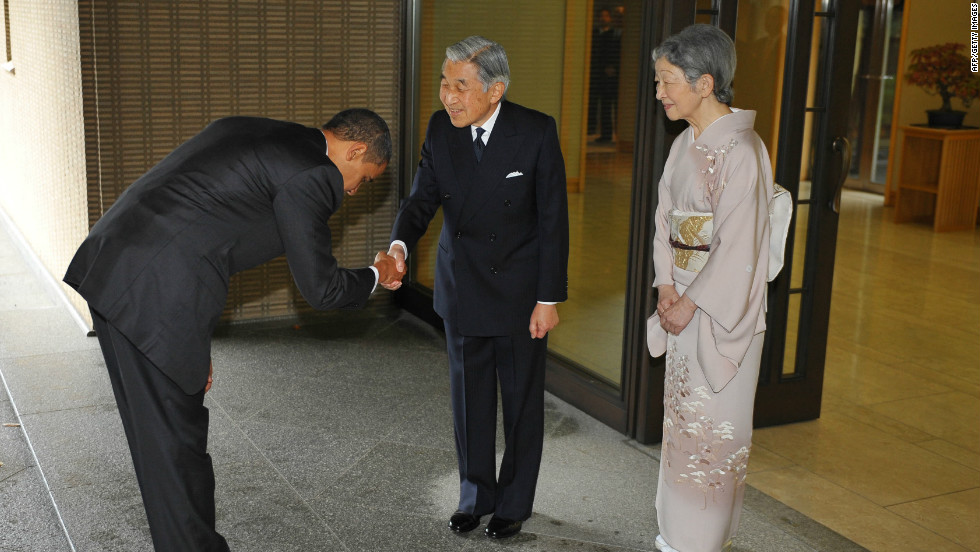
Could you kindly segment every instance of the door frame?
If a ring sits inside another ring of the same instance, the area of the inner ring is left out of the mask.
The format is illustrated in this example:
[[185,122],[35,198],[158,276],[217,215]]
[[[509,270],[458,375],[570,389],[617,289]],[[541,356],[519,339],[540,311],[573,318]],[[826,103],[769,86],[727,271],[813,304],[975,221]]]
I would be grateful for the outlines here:
[[[815,0],[796,0],[791,6],[788,34],[786,68],[781,113],[812,113],[814,117],[813,152],[810,196],[804,200],[799,197],[802,155],[806,140],[799,118],[781,117],[775,180],[790,190],[798,205],[808,205],[807,235],[801,288],[791,288],[791,279],[784,272],[769,286],[767,333],[755,403],[754,426],[759,427],[815,419],[820,415],[839,215],[840,193],[848,172],[850,147],[846,139],[848,121],[846,115],[850,98],[852,65],[843,60],[853,60],[858,4],[856,0],[829,0],[827,9],[818,11]],[[783,374],[786,328],[787,330],[790,294],[801,294],[794,373]],[[806,106],[814,22],[818,16],[824,20],[821,30],[821,53],[818,64],[815,106]],[[792,267],[794,252],[793,240],[787,240],[785,267]],[[797,217],[790,224],[789,236],[795,236]]]

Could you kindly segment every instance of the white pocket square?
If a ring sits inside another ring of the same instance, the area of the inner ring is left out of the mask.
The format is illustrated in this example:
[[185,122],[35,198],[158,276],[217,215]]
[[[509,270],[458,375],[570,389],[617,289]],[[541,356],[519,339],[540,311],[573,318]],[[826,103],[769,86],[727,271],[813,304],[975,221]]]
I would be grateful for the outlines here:
[[507,178],[511,178],[521,176],[523,176],[523,173],[519,171],[515,171],[510,173],[505,177]]

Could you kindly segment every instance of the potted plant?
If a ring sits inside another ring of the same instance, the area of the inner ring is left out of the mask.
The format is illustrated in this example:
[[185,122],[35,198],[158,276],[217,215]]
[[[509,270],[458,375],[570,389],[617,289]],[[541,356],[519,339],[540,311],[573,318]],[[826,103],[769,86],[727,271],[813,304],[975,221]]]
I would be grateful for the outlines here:
[[960,127],[967,112],[954,110],[950,100],[955,97],[961,100],[965,108],[969,108],[973,100],[980,97],[980,75],[972,73],[969,60],[963,52],[967,50],[965,45],[957,43],[947,43],[916,49],[910,53],[910,63],[905,76],[906,82],[922,87],[928,94],[938,94],[942,100],[942,105],[939,109],[927,110],[928,124],[932,127]]

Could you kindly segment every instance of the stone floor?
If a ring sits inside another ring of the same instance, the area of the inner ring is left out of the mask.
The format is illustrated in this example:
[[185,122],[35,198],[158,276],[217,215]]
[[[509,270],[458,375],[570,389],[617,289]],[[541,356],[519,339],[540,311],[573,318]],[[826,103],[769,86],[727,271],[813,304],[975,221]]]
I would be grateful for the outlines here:
[[[654,505],[659,448],[639,445],[551,395],[547,395],[546,442],[534,513],[519,536],[503,542],[489,541],[478,531],[462,537],[449,532],[445,524],[455,505],[457,484],[443,336],[417,319],[402,312],[335,313],[294,327],[292,321],[236,326],[221,330],[214,343],[215,384],[206,401],[211,413],[211,448],[217,479],[218,527],[235,551],[484,551],[499,550],[606,552],[652,551],[657,530]],[[0,226],[0,467],[0,551],[149,551],[147,526],[121,426],[96,340],[86,335],[63,302],[25,260],[12,237]],[[735,550],[784,552],[864,550],[833,531],[749,487]]]

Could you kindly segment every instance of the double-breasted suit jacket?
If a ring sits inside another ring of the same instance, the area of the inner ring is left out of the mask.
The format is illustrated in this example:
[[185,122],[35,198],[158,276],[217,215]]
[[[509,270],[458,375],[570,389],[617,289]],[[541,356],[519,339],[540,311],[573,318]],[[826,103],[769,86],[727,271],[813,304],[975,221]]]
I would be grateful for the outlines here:
[[507,101],[503,101],[493,130],[479,164],[474,154],[470,127],[455,128],[444,110],[437,111],[430,120],[411,194],[402,205],[391,234],[392,240],[402,240],[411,252],[441,205],[444,219],[436,262],[434,310],[462,335],[497,336],[528,332],[530,317],[537,302],[561,302],[567,300],[568,221],[565,171],[554,118]]
[[183,144],[131,185],[94,226],[71,262],[64,279],[88,301],[90,307],[119,329],[138,349],[187,393],[196,393],[204,387],[208,376],[211,334],[224,308],[230,275],[259,264],[285,253],[295,281],[304,298],[317,309],[362,307],[374,288],[375,277],[371,268],[341,269],[332,254],[328,219],[340,205],[343,198],[343,176],[326,155],[326,139],[320,130],[293,123],[250,117],[231,117],[217,120]]

